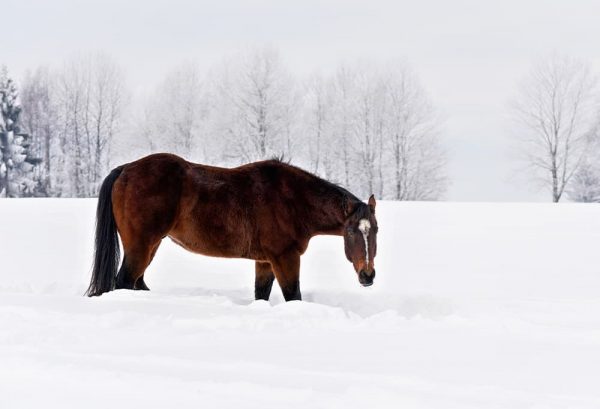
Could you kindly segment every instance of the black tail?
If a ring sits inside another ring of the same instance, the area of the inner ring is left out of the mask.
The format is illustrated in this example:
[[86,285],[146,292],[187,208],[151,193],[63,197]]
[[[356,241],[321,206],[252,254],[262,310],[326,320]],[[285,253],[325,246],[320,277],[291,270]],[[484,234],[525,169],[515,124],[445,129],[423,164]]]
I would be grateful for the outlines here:
[[101,186],[98,199],[96,218],[95,247],[94,262],[91,279],[86,295],[90,296],[97,296],[114,289],[115,278],[120,258],[120,253],[118,235],[112,207],[112,188],[114,183],[122,171],[122,167],[117,167],[106,177]]

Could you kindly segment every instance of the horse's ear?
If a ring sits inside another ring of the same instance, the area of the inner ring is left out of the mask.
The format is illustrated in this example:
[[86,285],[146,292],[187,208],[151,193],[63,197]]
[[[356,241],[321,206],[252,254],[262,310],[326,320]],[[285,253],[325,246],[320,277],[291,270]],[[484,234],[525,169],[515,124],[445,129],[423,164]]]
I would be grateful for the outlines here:
[[344,214],[346,217],[353,213],[354,207],[352,203],[347,196],[344,196],[343,201],[343,210]]
[[373,213],[375,212],[376,202],[374,195],[373,194],[369,197],[368,202],[368,204],[370,208]]

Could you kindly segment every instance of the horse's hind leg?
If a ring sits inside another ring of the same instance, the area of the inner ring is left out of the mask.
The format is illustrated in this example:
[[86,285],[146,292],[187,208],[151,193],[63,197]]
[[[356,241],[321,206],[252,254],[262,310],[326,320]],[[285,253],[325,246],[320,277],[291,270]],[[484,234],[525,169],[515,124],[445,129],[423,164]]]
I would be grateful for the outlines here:
[[[144,274],[143,274],[135,281],[134,286],[134,290],[143,290],[148,291],[150,290],[148,286],[146,284],[144,280]],[[149,265],[151,263],[157,251],[160,244],[160,242],[156,245],[155,245],[151,254]]]
[[273,271],[281,289],[284,297],[286,301],[297,300],[301,300],[301,296],[299,280],[300,260],[300,255],[294,252],[290,252],[273,259],[271,263],[273,267]]
[[268,300],[270,295],[274,279],[274,275],[271,264],[267,262],[262,262],[256,261],[255,266],[255,300]]
[[157,243],[149,244],[138,244],[134,247],[124,249],[124,255],[123,262],[116,278],[115,289],[122,289],[149,290],[143,279],[144,272],[152,260],[161,241]]
[[146,284],[144,280],[144,276],[143,275],[137,279],[134,285],[134,290],[141,290],[148,291],[150,290],[148,286]]

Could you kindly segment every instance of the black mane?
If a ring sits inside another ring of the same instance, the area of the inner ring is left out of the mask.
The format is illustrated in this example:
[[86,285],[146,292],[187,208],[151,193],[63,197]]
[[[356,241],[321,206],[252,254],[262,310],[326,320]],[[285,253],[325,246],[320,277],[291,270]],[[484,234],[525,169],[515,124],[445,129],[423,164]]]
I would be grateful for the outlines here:
[[291,164],[290,160],[286,160],[283,155],[282,155],[271,158],[268,162],[272,162],[283,167],[291,168],[301,172],[302,173],[312,179],[319,184],[323,185],[326,188],[322,191],[328,190],[332,190],[351,201],[361,203],[366,205],[364,202],[349,191],[344,187],[337,183],[330,181],[319,176],[311,172],[292,164]]

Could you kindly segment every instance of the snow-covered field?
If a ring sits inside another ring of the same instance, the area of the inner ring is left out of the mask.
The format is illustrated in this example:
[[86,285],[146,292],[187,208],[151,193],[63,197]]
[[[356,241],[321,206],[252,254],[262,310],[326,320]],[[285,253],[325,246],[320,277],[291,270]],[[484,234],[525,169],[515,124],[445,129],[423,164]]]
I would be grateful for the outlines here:
[[212,259],[192,254],[165,240],[145,278],[152,292],[117,291],[93,299],[82,297],[90,271],[95,200],[0,200],[0,409],[52,407],[77,408],[598,408],[600,403],[600,205],[413,203],[383,203],[378,204],[379,233],[376,285],[362,289],[350,264],[345,260],[341,237],[315,237],[303,259],[301,278],[304,302],[284,303],[277,287],[270,302],[253,302],[253,262],[241,260]]

